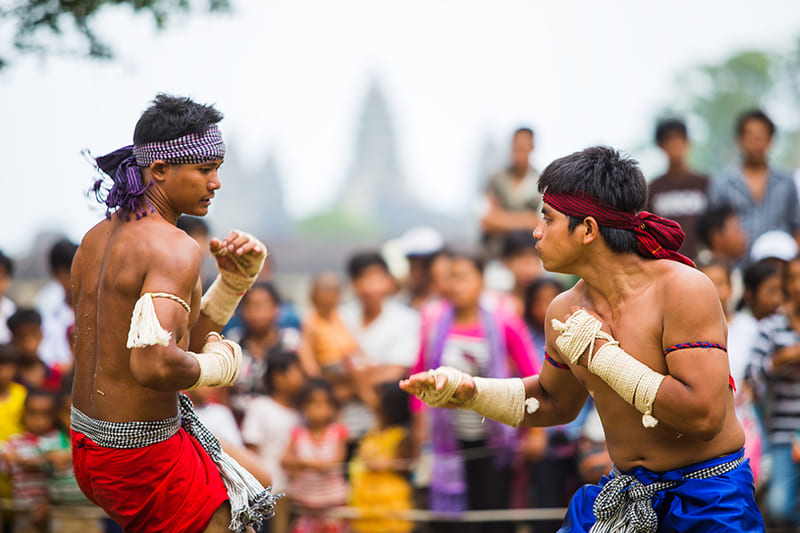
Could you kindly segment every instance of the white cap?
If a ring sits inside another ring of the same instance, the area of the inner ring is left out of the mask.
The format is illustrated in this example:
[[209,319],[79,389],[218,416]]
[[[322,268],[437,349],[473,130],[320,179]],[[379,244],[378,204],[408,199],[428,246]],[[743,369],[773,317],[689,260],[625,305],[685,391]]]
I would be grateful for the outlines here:
[[750,254],[750,257],[753,262],[757,262],[767,258],[776,258],[785,261],[789,261],[798,255],[798,248],[797,243],[793,237],[784,231],[774,230],[766,232],[758,237],[753,243]]
[[419,226],[408,230],[399,238],[404,252],[407,257],[430,255],[442,249],[444,245],[444,239],[441,233],[437,230],[429,226]]

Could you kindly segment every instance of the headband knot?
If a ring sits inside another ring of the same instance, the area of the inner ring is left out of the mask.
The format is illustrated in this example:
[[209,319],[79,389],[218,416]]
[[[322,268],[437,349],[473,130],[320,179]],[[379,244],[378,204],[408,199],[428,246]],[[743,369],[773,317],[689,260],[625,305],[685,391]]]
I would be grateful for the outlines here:
[[627,213],[602,203],[595,197],[582,191],[552,193],[548,191],[543,195],[543,201],[565,215],[579,217],[593,216],[600,226],[633,231],[637,239],[637,248],[644,257],[675,260],[690,266],[695,267],[693,260],[677,252],[686,237],[678,222],[655,215],[644,210],[636,214]]

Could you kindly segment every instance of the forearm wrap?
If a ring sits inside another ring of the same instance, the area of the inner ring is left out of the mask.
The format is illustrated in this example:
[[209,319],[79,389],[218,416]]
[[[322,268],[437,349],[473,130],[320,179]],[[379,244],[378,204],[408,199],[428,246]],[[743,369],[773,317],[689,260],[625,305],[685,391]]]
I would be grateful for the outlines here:
[[[654,427],[659,422],[652,415],[652,408],[660,386],[665,376],[655,371],[623,350],[615,339],[600,329],[602,325],[599,320],[582,309],[572,314],[565,324],[553,319],[553,328],[562,332],[555,342],[559,349],[573,364],[577,364],[582,354],[589,348],[587,369],[599,377],[625,400],[643,414],[642,423],[644,427]],[[606,340],[605,344],[592,356],[595,339]]]
[[201,300],[201,311],[207,315],[214,323],[223,326],[228,322],[233,315],[247,288],[240,290],[230,285],[221,275],[212,284],[203,296]]
[[200,353],[186,352],[196,359],[200,367],[200,374],[197,380],[187,391],[203,386],[214,387],[231,386],[238,377],[242,356],[241,347],[236,343],[229,340],[223,340],[219,342],[207,342],[203,347]]
[[[460,407],[470,409],[488,418],[511,426],[516,427],[523,421],[526,412],[533,413],[539,408],[539,402],[534,398],[525,399],[526,393],[523,381],[518,378],[497,379],[493,378],[472,377],[475,387],[475,393],[471,398],[463,403]],[[427,391],[418,397],[431,407],[442,407],[454,400],[453,396],[459,386],[468,375],[458,370],[450,367],[441,367],[435,370],[430,371],[433,376],[447,376],[447,381],[440,391]]]

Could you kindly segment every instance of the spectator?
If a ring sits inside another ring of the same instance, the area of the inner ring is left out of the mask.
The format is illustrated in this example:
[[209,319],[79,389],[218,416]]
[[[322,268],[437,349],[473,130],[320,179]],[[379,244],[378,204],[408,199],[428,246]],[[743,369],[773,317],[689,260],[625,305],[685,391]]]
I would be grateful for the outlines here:
[[514,133],[512,139],[511,162],[509,167],[492,176],[486,188],[485,197],[486,208],[481,219],[483,252],[486,260],[500,257],[505,236],[510,232],[522,230],[531,231],[538,224],[541,205],[541,195],[538,190],[539,173],[531,166],[530,155],[534,148],[534,132],[529,128],[519,128]]
[[666,172],[648,184],[648,199],[645,210],[676,221],[680,224],[686,236],[680,252],[692,258],[697,257],[697,248],[696,225],[698,217],[706,210],[707,202],[708,176],[696,173],[689,168],[687,158],[690,147],[688,133],[685,123],[677,119],[672,118],[659,121],[655,133],[655,141],[666,157],[668,166]]
[[759,336],[753,348],[754,360],[752,364],[754,377],[764,381],[766,397],[763,404],[767,407],[764,418],[770,444],[768,452],[772,465],[771,478],[766,490],[765,503],[767,514],[778,526],[800,528],[800,511],[797,506],[800,490],[800,465],[792,460],[792,441],[794,435],[800,428],[800,328],[797,324],[800,317],[800,257],[789,262],[783,276],[783,286],[786,296],[783,311],[761,320]]
[[544,271],[539,257],[535,248],[535,243],[531,231],[518,231],[509,234],[505,240],[502,253],[502,261],[504,265],[513,276],[513,285],[510,292],[516,314],[521,317],[524,313],[526,292],[529,286],[543,275]]
[[337,406],[330,383],[313,377],[305,386],[299,400],[299,406],[304,422],[294,428],[282,463],[289,474],[290,491],[297,506],[297,515],[292,529],[294,533],[315,533],[321,531],[328,533],[340,533],[347,529],[343,520],[319,515],[320,511],[345,504],[348,490],[343,471],[347,450],[347,428],[336,422]]
[[54,395],[44,391],[30,390],[26,398],[23,419],[23,432],[12,437],[0,447],[0,458],[4,471],[10,475],[12,484],[12,502],[15,507],[30,511],[15,514],[13,532],[18,533],[35,533],[47,531],[49,484],[48,465],[43,452],[42,446],[45,441],[56,437],[54,426],[55,422],[56,400]]
[[5,344],[9,342],[11,338],[10,331],[7,326],[7,320],[16,310],[16,305],[7,295],[14,272],[14,265],[11,259],[0,251],[0,344]]
[[[351,388],[349,377],[353,359],[359,355],[359,348],[355,340],[341,319],[338,308],[340,304],[341,284],[338,275],[331,273],[321,273],[312,280],[311,299],[312,308],[303,325],[302,340],[298,353],[302,364],[307,374],[316,376],[321,374],[336,386]],[[337,398],[344,400],[353,394],[349,393],[344,396],[337,394]]]
[[20,308],[8,319],[8,326],[12,334],[12,343],[20,353],[20,358],[16,380],[27,388],[41,388],[55,393],[60,389],[62,374],[58,369],[49,367],[40,356],[43,334],[42,318],[35,309]]
[[[0,348],[0,444],[8,440],[10,436],[20,433],[23,429],[22,420],[25,399],[27,394],[25,387],[13,381],[21,357],[17,349],[12,344],[2,344]],[[0,491],[0,496],[4,495]]]
[[[473,375],[502,378],[514,375],[526,376],[538,373],[538,358],[520,318],[497,308],[490,310],[480,303],[483,287],[483,263],[475,257],[456,253],[452,259],[451,277],[447,301],[431,303],[436,308],[424,311],[426,322],[422,327],[422,348],[414,372],[441,366],[450,366]],[[411,398],[414,421],[415,457],[422,447],[423,441],[430,437],[433,447],[430,505],[431,510],[457,512],[467,510],[508,508],[510,501],[511,462],[515,453],[517,430],[489,420],[483,421],[480,415],[472,411],[435,409],[426,413],[420,400]],[[510,528],[510,524],[486,523],[486,530],[503,531]],[[437,529],[447,530],[459,527],[453,523],[438,524]],[[462,478],[466,483],[453,482]]]
[[429,256],[426,258],[425,267],[429,281],[429,301],[437,300],[445,297],[448,287],[451,263],[451,254],[447,249],[443,249],[438,252]]
[[432,227],[421,226],[410,229],[401,236],[400,243],[408,263],[408,278],[401,299],[411,307],[418,310],[431,298],[431,281],[426,266],[428,258],[442,250],[444,243],[442,235]]
[[372,412],[364,403],[364,398],[374,403],[374,386],[385,381],[396,381],[406,375],[409,368],[413,365],[419,350],[419,313],[389,298],[394,284],[386,263],[379,253],[361,253],[353,256],[348,263],[348,272],[356,299],[343,305],[340,309],[341,319],[357,342],[363,358],[356,362],[352,379],[359,384],[361,397],[347,401],[342,410],[342,419],[348,428],[352,443],[362,437],[373,424]]
[[726,317],[729,318],[730,310],[730,300],[732,292],[731,277],[730,269],[727,265],[720,262],[706,262],[698,264],[698,269],[705,274],[712,282],[717,290],[722,307]]
[[53,280],[37,294],[35,306],[41,315],[43,336],[41,348],[41,358],[47,365],[63,374],[71,369],[73,363],[72,338],[75,322],[72,302],[71,265],[78,246],[67,239],[61,239],[54,244],[50,250],[49,257],[50,272]]
[[195,412],[200,420],[223,444],[224,449],[228,452],[231,447],[243,448],[244,445],[240,431],[233,413],[230,408],[218,402],[214,401],[215,389],[211,387],[199,387],[186,392],[194,406]]
[[751,247],[757,238],[767,231],[778,230],[788,233],[796,239],[800,238],[800,205],[796,188],[791,176],[770,166],[768,160],[768,154],[775,131],[775,126],[771,119],[761,110],[752,110],[741,114],[737,122],[736,130],[737,140],[743,161],[740,167],[727,172],[717,179],[713,180],[709,190],[709,202],[711,206],[731,205],[740,218]]
[[186,215],[181,215],[177,221],[176,226],[182,230],[196,241],[203,252],[203,257],[201,265],[201,281],[204,291],[209,286],[218,273],[215,262],[212,258],[209,245],[211,237],[209,225],[203,218]]
[[744,232],[739,217],[732,207],[725,205],[707,209],[701,216],[697,222],[697,234],[701,245],[708,250],[708,257],[703,259],[709,261],[718,261],[732,266],[744,258],[748,248],[747,236]]
[[552,278],[544,277],[539,279],[531,284],[526,291],[525,304],[525,308],[523,316],[534,344],[537,353],[544,353],[545,349],[545,341],[544,332],[546,313],[547,309],[554,298],[566,289],[559,281]]
[[798,254],[798,245],[794,238],[788,234],[782,231],[775,230],[766,232],[757,238],[750,251],[750,261],[753,263],[764,261],[771,262],[782,273],[787,263]]
[[273,351],[287,350],[294,351],[296,346],[295,336],[298,332],[279,328],[278,315],[281,298],[275,286],[269,282],[256,282],[244,296],[239,307],[242,324],[241,328],[229,332],[228,337],[242,345],[243,358],[239,375],[231,393],[238,397],[233,408],[244,411],[247,403],[254,395],[264,394],[266,391],[263,380],[268,354]]
[[[269,354],[264,380],[268,395],[256,397],[247,407],[242,427],[242,436],[247,448],[258,454],[262,466],[271,473],[273,489],[277,494],[289,490],[288,479],[281,462],[287,450],[293,428],[300,423],[300,417],[295,405],[296,396],[303,387],[305,380],[297,355],[291,352],[277,351]],[[278,501],[276,514],[269,523],[271,533],[287,533],[289,523],[289,506],[291,494]]]
[[399,512],[412,509],[412,490],[408,477],[411,456],[410,417],[408,398],[395,381],[379,384],[377,395],[379,399],[376,411],[377,424],[362,440],[350,465],[351,505],[360,511],[361,516],[350,524],[354,533],[408,533],[412,531],[412,523],[395,517],[386,517],[387,513]]

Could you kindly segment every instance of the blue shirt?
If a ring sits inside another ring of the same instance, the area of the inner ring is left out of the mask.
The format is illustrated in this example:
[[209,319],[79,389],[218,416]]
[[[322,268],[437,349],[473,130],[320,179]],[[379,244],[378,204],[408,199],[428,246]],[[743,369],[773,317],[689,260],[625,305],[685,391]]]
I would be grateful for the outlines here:
[[710,207],[730,206],[739,216],[750,246],[759,236],[768,231],[779,230],[794,236],[795,231],[800,230],[800,205],[796,188],[792,176],[770,168],[764,198],[759,203],[754,199],[745,181],[741,168],[736,168],[728,171],[718,178],[711,181],[709,192],[709,203]]

